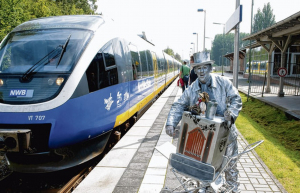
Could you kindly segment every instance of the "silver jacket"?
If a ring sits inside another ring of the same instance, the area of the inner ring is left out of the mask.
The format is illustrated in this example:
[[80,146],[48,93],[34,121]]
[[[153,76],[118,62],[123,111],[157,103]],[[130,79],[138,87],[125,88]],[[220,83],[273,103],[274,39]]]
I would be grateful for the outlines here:
[[[229,97],[230,99],[228,110],[230,110],[235,123],[235,121],[238,116],[239,112],[242,108],[242,101],[237,89],[233,86],[231,81],[228,79],[214,74],[210,74],[212,78],[211,82],[211,86],[214,97],[218,104],[218,109],[220,115],[218,116],[222,116],[227,109],[226,98]],[[176,128],[182,117],[183,111],[188,110],[188,107],[194,105],[198,99],[198,92],[202,92],[199,86],[199,81],[197,78],[185,91],[177,101],[173,103],[167,119],[166,126],[171,125]],[[235,124],[232,124],[231,131],[229,137],[229,143],[236,139],[238,134],[237,135],[237,130]]]

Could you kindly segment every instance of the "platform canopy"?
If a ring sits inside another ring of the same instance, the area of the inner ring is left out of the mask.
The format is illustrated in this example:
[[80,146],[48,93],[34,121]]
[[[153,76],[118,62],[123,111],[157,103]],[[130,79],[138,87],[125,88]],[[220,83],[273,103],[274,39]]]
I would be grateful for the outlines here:
[[[240,49],[239,52],[239,59],[244,59],[246,56],[246,49],[242,48],[244,49]],[[228,59],[233,61],[234,57],[234,53],[232,52],[233,53],[228,53],[225,55],[223,56],[227,58],[228,58]]]
[[[274,43],[280,50],[284,50],[284,47],[288,45],[294,44],[300,44],[300,12],[298,12],[283,20],[278,22],[271,26],[265,29],[260,31],[245,38],[242,40],[254,40],[252,43],[251,47],[254,48],[252,47],[262,46],[268,50],[270,46],[266,47],[266,45]],[[246,48],[250,47],[250,45],[249,44]]]
[[[250,40],[250,44],[245,48],[252,48],[256,47],[261,46],[268,51],[269,58],[268,60],[271,65],[271,58],[273,50],[277,47],[281,52],[280,68],[286,67],[285,63],[286,59],[286,52],[288,48],[292,45],[300,45],[300,11],[281,21],[280,21],[269,27],[251,35],[242,40]],[[284,97],[283,86],[284,82],[282,77],[280,77],[278,97]],[[268,68],[267,79],[267,83],[266,92],[270,92],[270,80],[271,68]]]

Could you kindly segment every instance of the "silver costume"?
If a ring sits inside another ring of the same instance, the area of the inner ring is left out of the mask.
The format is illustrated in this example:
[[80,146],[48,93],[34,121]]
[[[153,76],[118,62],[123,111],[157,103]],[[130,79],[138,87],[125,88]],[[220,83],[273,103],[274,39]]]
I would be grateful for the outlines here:
[[[231,81],[228,79],[214,74],[210,74],[211,78],[208,87],[211,92],[209,97],[214,99],[218,102],[217,111],[217,116],[223,116],[227,108],[226,100],[228,96],[230,100],[228,109],[231,113],[233,124],[231,125],[230,132],[228,139],[228,146],[225,155],[230,156],[238,153],[237,136],[237,129],[234,123],[239,114],[239,112],[242,108],[242,101],[237,89],[233,86]],[[201,85],[198,77],[198,79],[191,84],[176,102],[174,102],[169,113],[166,125],[176,127],[180,121],[182,117],[183,111],[188,110],[188,107],[194,105],[197,101],[198,97],[198,93],[203,92],[199,85]],[[235,186],[233,192],[239,192],[238,185],[239,187],[238,176],[238,172],[235,160],[233,160],[229,165],[229,166],[225,173],[226,182],[231,185]]]

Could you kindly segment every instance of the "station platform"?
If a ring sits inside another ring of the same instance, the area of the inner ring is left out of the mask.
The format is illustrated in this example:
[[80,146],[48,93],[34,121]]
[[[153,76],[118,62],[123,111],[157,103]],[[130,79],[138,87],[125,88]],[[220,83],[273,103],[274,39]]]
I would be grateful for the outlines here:
[[[182,92],[181,88],[176,86],[177,80],[175,80],[168,88],[145,113],[132,127],[126,134],[78,186],[73,192],[76,193],[152,193],[159,193],[163,187],[176,188],[179,184],[168,163],[168,159],[154,148],[167,142],[171,142],[175,147],[177,143],[177,138],[168,136],[165,132],[165,123],[170,109],[173,102],[181,96]],[[253,151],[243,155],[240,159],[238,163],[240,187],[242,193],[256,193],[260,192],[271,193],[287,192],[286,191],[255,152]],[[238,138],[239,148],[240,153],[248,144],[240,133]]]

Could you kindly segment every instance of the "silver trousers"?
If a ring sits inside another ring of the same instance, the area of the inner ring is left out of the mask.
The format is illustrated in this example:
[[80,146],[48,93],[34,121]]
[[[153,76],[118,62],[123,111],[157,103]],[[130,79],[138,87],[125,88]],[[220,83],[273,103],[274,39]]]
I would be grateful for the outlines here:
[[[237,168],[237,158],[234,159],[230,161],[232,162],[229,163],[227,168],[224,173],[225,173],[225,177],[226,181],[229,185],[234,186],[233,193],[238,193],[240,192],[239,187],[240,184],[238,179],[239,171]],[[230,157],[234,155],[238,154],[238,145],[237,140],[234,140],[233,142],[228,145],[226,150],[225,155]],[[224,159],[222,165],[221,169],[222,168],[224,167],[226,163],[226,159]]]

